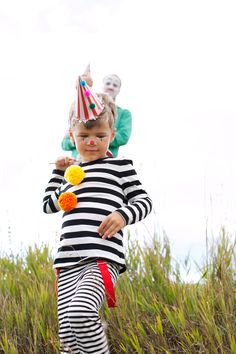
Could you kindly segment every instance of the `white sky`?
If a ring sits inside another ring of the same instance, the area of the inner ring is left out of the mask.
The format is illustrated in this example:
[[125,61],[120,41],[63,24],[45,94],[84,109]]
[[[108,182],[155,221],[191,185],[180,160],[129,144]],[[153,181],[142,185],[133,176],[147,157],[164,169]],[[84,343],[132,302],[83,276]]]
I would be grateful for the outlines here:
[[95,90],[100,90],[102,79],[106,74],[115,73],[122,78],[122,88],[117,100],[118,105],[130,109],[133,117],[133,131],[129,144],[120,150],[120,155],[132,158],[142,181],[154,201],[155,213],[145,223],[152,234],[156,224],[165,230],[171,242],[174,256],[182,259],[190,251],[193,258],[199,260],[205,251],[206,224],[210,235],[217,236],[221,224],[231,232],[236,230],[236,191],[235,187],[236,173],[235,159],[236,143],[235,135],[236,121],[236,53],[235,49],[236,31],[236,1],[185,0],[173,1],[97,0],[21,0],[0,1],[0,41],[1,45],[0,66],[0,179],[2,188],[0,210],[0,244],[3,249],[8,248],[7,227],[11,226],[11,247],[42,241],[55,240],[60,216],[42,215],[41,200],[45,186],[50,176],[51,167],[50,162],[63,153],[59,147],[66,125],[70,103],[74,99],[76,78],[90,61]]

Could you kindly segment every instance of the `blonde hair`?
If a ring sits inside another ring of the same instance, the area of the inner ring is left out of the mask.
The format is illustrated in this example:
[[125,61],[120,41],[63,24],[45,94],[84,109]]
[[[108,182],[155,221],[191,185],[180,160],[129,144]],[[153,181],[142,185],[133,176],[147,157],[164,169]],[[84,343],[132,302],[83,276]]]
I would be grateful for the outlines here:
[[79,123],[79,124],[83,124],[86,128],[90,129],[95,126],[100,124],[99,123],[103,121],[107,121],[109,125],[110,128],[113,129],[117,115],[117,111],[115,103],[112,98],[108,95],[104,93],[97,93],[97,95],[104,105],[104,109],[103,110],[96,118],[95,120],[91,119],[86,122],[81,122],[76,118],[75,117],[73,113],[75,105],[75,102],[72,103],[73,108],[71,108],[69,121],[70,119],[70,128],[72,129]]
[[96,95],[100,98],[104,105],[105,106],[103,111],[101,113],[97,118],[98,119],[107,119],[108,122],[110,127],[113,128],[117,117],[117,111],[116,106],[114,100],[107,94],[103,93],[99,93]]

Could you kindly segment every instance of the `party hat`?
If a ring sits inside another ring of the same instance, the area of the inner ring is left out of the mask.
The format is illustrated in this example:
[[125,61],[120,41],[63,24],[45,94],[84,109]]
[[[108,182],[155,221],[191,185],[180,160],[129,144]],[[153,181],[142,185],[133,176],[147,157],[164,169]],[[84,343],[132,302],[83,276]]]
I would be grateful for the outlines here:
[[91,89],[88,85],[86,81],[87,80],[83,80],[79,75],[77,86],[77,92],[76,107],[75,118],[79,120],[81,122],[87,122],[87,121],[92,119],[96,119],[104,109],[104,105],[102,102],[95,93],[93,93]]

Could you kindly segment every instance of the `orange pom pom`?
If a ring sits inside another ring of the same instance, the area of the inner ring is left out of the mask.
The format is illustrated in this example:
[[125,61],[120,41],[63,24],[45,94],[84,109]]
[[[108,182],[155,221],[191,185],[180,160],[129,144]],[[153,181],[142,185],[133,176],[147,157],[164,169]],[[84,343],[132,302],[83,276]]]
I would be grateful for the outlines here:
[[59,206],[62,210],[67,212],[72,210],[73,209],[74,209],[77,204],[77,197],[74,193],[70,192],[65,192],[61,194],[58,199],[58,204]]

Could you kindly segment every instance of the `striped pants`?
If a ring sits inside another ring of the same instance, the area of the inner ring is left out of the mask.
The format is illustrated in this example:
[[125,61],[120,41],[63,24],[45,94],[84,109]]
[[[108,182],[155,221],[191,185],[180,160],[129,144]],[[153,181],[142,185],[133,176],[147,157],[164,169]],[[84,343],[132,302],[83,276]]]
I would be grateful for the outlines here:
[[[61,268],[58,281],[58,307],[59,333],[61,348],[61,353],[86,354],[86,353],[95,354],[109,354],[108,342],[98,313],[105,298],[105,289],[101,273],[96,261],[71,268]],[[118,278],[119,272],[118,266],[112,263],[107,263],[108,267],[114,286]]]

